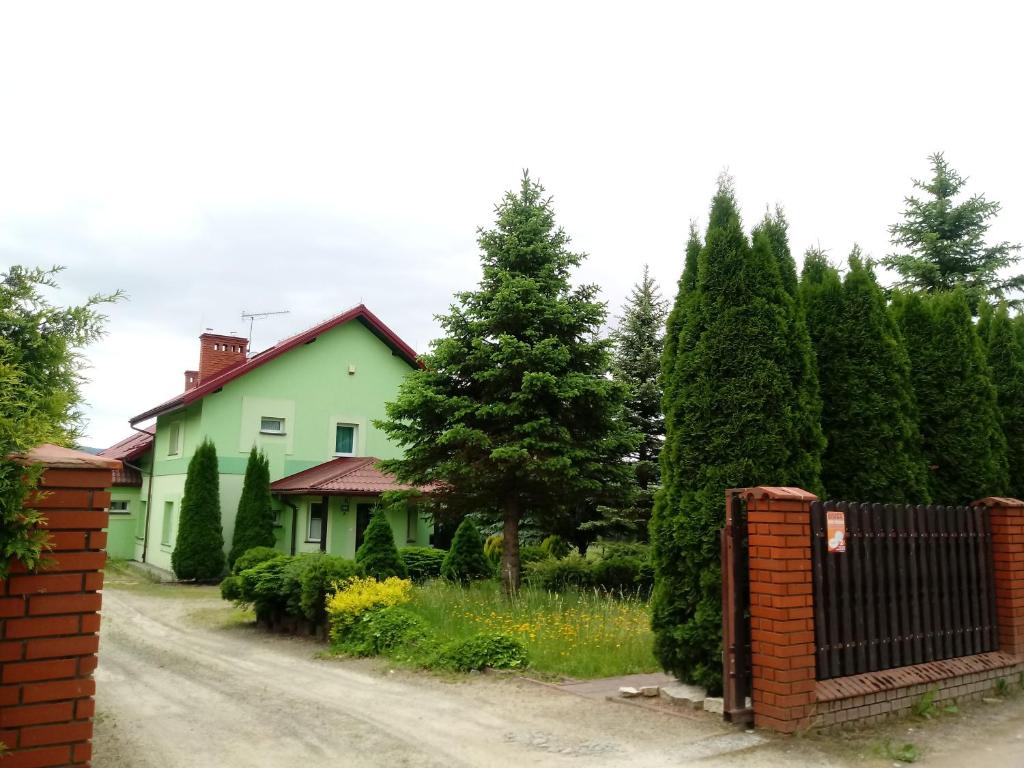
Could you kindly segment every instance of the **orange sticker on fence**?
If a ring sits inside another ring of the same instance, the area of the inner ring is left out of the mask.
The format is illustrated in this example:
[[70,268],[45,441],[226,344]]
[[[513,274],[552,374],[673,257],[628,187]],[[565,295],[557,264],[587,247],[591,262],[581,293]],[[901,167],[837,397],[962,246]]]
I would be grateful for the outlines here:
[[827,511],[827,532],[828,552],[846,552],[846,545],[845,514],[840,511]]

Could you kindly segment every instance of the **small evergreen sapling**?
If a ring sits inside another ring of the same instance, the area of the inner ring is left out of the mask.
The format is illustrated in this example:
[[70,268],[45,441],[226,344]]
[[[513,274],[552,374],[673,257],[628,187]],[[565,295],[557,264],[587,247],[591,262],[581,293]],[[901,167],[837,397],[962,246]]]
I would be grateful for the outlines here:
[[356,562],[361,565],[366,575],[381,580],[394,576],[404,579],[409,577],[407,568],[397,549],[391,527],[383,510],[378,510],[373,515],[365,531],[363,543],[355,554]]
[[441,568],[441,577],[453,581],[466,582],[476,579],[487,578],[492,574],[493,570],[484,553],[483,540],[477,527],[471,518],[467,517],[462,522],[456,532],[450,549],[445,558]]
[[239,557],[253,547],[273,547],[275,543],[269,473],[269,463],[267,457],[254,446],[250,453],[237,512],[228,563],[230,569]]
[[218,460],[214,444],[207,438],[196,450],[189,463],[181,505],[179,524],[175,547],[172,553],[172,569],[179,580],[206,580],[219,578],[223,573],[225,566],[224,543],[221,521]]

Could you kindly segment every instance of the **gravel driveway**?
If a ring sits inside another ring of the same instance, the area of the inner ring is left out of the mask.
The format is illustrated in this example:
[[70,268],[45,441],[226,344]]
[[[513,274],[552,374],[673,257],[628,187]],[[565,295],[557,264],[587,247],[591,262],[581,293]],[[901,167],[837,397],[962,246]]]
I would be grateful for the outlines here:
[[207,768],[405,766],[455,768],[461,766],[704,766],[805,768],[865,764],[832,740],[776,738],[738,731],[713,718],[685,719],[605,701],[592,701],[517,679],[485,675],[446,680],[430,675],[388,670],[377,662],[316,658],[323,648],[308,640],[269,635],[239,623],[213,589],[135,584],[127,577],[110,574],[104,597],[93,765],[97,768]]

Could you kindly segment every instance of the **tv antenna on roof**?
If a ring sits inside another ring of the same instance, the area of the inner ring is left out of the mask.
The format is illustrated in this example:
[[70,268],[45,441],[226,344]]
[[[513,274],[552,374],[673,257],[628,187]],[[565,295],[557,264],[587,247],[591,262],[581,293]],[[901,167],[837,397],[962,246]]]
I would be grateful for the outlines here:
[[278,311],[260,312],[248,313],[243,310],[241,314],[241,318],[243,321],[247,319],[250,321],[250,325],[248,337],[248,341],[250,346],[252,337],[253,325],[255,319],[264,319],[270,316],[278,315],[289,314],[289,310]]

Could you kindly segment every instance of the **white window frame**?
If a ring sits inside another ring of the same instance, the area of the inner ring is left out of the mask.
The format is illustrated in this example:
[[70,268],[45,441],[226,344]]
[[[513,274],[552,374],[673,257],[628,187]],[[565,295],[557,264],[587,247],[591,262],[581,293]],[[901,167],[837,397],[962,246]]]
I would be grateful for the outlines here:
[[[130,514],[130,507],[129,500],[125,499],[112,499],[108,508],[109,514],[116,515],[126,515]],[[124,505],[122,506],[115,506],[116,505]]]
[[[286,419],[283,417],[261,416],[259,433],[267,435],[286,435]],[[274,421],[279,422],[280,425],[278,429],[271,429],[264,426],[264,421]]]
[[[335,424],[334,441],[335,450],[333,455],[336,457],[353,457],[357,455],[358,449],[358,425],[344,422],[339,422]],[[352,429],[352,452],[339,452],[336,450],[337,446],[337,430],[341,427],[346,427]]]
[[184,426],[181,420],[170,423],[169,428],[167,456],[180,456],[182,452]]
[[[306,531],[305,543],[313,543],[320,544],[325,533],[324,528],[324,505],[319,502],[310,502],[308,509]],[[320,536],[315,539],[311,537],[311,524],[314,517],[313,512],[315,506],[320,508],[319,516],[320,524]]]

